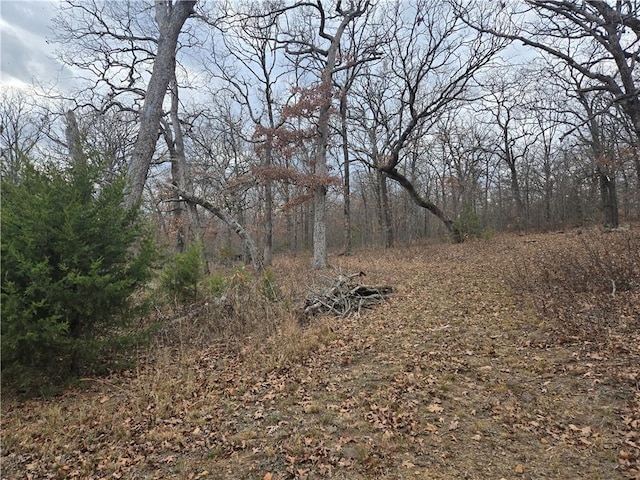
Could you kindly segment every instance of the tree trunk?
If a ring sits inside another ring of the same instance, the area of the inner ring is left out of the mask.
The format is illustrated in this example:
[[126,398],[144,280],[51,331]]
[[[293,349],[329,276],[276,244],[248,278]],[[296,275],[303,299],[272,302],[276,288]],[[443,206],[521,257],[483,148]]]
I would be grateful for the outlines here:
[[[264,238],[263,261],[266,266],[272,265],[273,243],[273,204],[272,181],[267,177],[265,184],[265,193],[264,204],[265,208],[264,219]],[[267,147],[268,152],[266,154],[266,165],[271,165],[271,146]]]
[[[328,172],[326,159],[329,136],[329,124],[332,99],[332,74],[336,59],[337,51],[337,43],[335,48],[330,48],[326,64],[323,71],[321,87],[323,99],[320,109],[317,130],[317,139],[315,157],[315,167],[314,172],[320,180],[325,178]],[[326,199],[327,187],[320,182],[314,189],[313,259],[313,269],[322,269],[328,267],[328,261],[326,237]]]
[[340,99],[341,133],[342,137],[342,147],[344,163],[343,203],[344,229],[344,255],[351,255],[352,245],[351,220],[350,189],[350,161],[348,144],[347,119],[347,97],[345,88],[342,92]]
[[595,165],[595,170],[600,194],[603,226],[608,229],[613,228],[617,228],[619,224],[617,194],[615,186],[615,174],[610,166],[607,165],[606,154],[602,139],[602,129],[598,123],[597,118],[585,94],[580,92],[579,98],[589,117],[588,126],[591,139],[591,148]]
[[366,232],[372,231],[369,225],[369,219],[372,217],[369,213],[369,205],[365,181],[360,181],[361,186],[360,191],[361,192],[362,212],[361,216],[362,216],[361,224],[359,229],[361,232],[360,241],[360,245],[367,245],[369,242],[369,238],[365,236]]
[[[273,183],[268,174],[265,183],[265,192],[264,205],[265,209],[264,224],[264,241],[263,260],[264,264],[268,266],[272,264],[273,246]],[[267,81],[266,98],[268,112],[269,128],[266,141],[265,156],[265,166],[267,169],[273,164],[273,144],[276,125],[273,110],[273,103],[271,84]]]
[[617,196],[615,181],[615,178],[598,168],[598,175],[600,191],[603,216],[603,226],[608,229],[617,228],[619,225],[619,220]]
[[544,166],[544,188],[545,220],[547,227],[552,223],[552,212],[551,207],[552,203],[553,187],[554,187],[552,177],[551,166],[549,161],[548,156],[546,156]]
[[187,18],[194,12],[196,0],[178,0],[174,3],[168,1],[156,0],[156,13],[155,17],[159,32],[156,55],[144,102],[140,116],[140,126],[132,157],[128,167],[124,203],[129,208],[136,206],[141,200],[148,173],[149,167],[155,152],[163,110],[163,103],[169,83],[175,74],[175,62],[178,37]]
[[326,195],[327,189],[323,186],[316,186],[314,194],[314,212],[313,235],[313,256],[314,254],[313,265],[313,269],[322,269],[328,267],[328,259],[326,237]]
[[507,123],[503,129],[503,146],[505,155],[504,159],[509,169],[511,191],[515,205],[515,224],[520,231],[522,229],[525,209],[521,193],[519,178],[515,160],[511,147]]
[[387,178],[386,174],[378,169],[377,172],[377,177],[380,200],[380,226],[383,237],[383,244],[386,249],[393,247],[393,227],[390,208],[388,191]]
[[[640,194],[640,146],[632,146],[632,153],[635,165],[636,173],[636,189]],[[640,145],[640,137],[637,144]]]
[[[171,230],[175,231],[175,236],[174,247],[176,252],[181,253],[185,251],[188,242],[187,237],[186,227],[184,219],[184,211],[182,203],[179,198],[179,194],[175,191],[175,197],[171,199],[172,205],[170,213],[170,224],[173,224],[173,229],[170,229],[170,236],[173,237]],[[185,185],[180,182],[179,167],[175,156],[171,161],[171,172],[172,184],[180,187],[185,189]],[[168,238],[169,242],[172,242],[172,238]]]
[[71,159],[71,165],[78,165],[85,161],[81,137],[74,111],[70,110],[66,112],[66,128],[65,132],[67,145]]
[[518,175],[515,163],[509,163],[510,183],[511,192],[515,203],[515,214],[514,219],[517,229],[521,231],[524,226],[525,212],[525,206],[522,197]]
[[[297,252],[297,230],[294,225],[296,209],[295,207],[288,207],[285,212],[285,221],[288,246],[290,252]],[[290,199],[290,185],[286,184],[283,187],[283,201],[285,205],[289,205]]]
[[[322,98],[322,103],[320,107],[317,128],[317,138],[315,156],[315,167],[314,172],[321,180],[327,176],[327,147],[329,139],[329,125],[333,94],[332,96],[333,75],[338,57],[340,44],[343,34],[349,23],[362,14],[364,10],[354,9],[345,13],[340,10],[340,1],[336,10],[344,16],[333,36],[323,31],[322,36],[331,42],[326,52],[326,61],[322,69],[320,87]],[[328,268],[328,262],[326,238],[326,200],[327,188],[325,184],[320,184],[315,187],[314,196],[314,216],[313,249],[314,254],[313,265],[314,269]],[[317,2],[321,9],[321,3]]]
[[[177,80],[174,75],[169,87],[171,93],[170,122],[162,120],[163,132],[171,162],[172,183],[185,191],[189,191],[193,188],[187,178],[187,167],[184,143],[184,138],[178,112],[179,106],[179,96]],[[200,234],[198,226],[198,219],[195,204],[191,203],[187,204],[186,212],[179,200],[179,196],[176,192],[176,205],[172,211],[173,218],[177,234],[176,243],[176,251],[183,252],[188,244],[195,238],[199,238]]]

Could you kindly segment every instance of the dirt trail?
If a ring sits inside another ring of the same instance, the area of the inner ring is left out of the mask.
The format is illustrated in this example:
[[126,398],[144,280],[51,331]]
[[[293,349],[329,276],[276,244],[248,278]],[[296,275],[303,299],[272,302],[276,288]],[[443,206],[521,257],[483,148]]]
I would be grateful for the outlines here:
[[[3,478],[17,478],[27,470],[39,479],[48,468],[54,478],[99,478],[145,478],[360,479],[383,478],[408,479],[609,479],[628,478],[619,469],[618,457],[624,441],[621,414],[633,399],[635,386],[608,375],[612,365],[634,359],[607,356],[584,343],[550,342],[546,324],[516,305],[500,274],[514,254],[527,244],[496,240],[459,245],[416,247],[396,252],[336,260],[342,271],[366,271],[370,284],[391,284],[397,292],[391,301],[357,318],[314,320],[327,326],[318,347],[303,360],[260,373],[247,360],[221,359],[215,349],[199,352],[186,370],[164,372],[173,386],[153,391],[152,370],[121,381],[118,387],[106,387],[71,398],[60,409],[59,429],[81,413],[94,439],[52,442],[45,456],[31,443],[10,438],[3,448]],[[28,429],[38,422],[52,422],[37,415],[17,421],[17,408],[3,411],[3,427]]]
[[[411,250],[371,265],[370,277],[398,286],[393,302],[358,318],[334,324],[335,340],[309,358],[304,364],[264,379],[263,387],[244,396],[247,437],[259,432],[251,444],[257,453],[238,452],[238,461],[221,460],[220,466],[253,465],[258,469],[244,471],[256,479],[261,472],[274,472],[274,478],[293,476],[301,478],[445,478],[571,478],[608,479],[619,478],[617,456],[621,445],[619,412],[634,393],[628,388],[598,372],[597,364],[604,359],[581,344],[546,345],[544,325],[516,306],[499,273],[511,256],[513,245],[495,243],[489,256],[485,244]],[[362,269],[361,259],[345,261],[341,268]],[[270,456],[259,451],[266,442]]]

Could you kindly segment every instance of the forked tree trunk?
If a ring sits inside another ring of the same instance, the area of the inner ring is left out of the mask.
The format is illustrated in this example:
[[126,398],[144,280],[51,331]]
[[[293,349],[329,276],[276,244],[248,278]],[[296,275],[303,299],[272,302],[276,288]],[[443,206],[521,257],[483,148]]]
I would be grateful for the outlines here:
[[141,200],[149,169],[156,147],[163,110],[163,103],[169,83],[175,74],[175,64],[177,43],[179,35],[186,20],[194,11],[196,0],[182,0],[170,1],[156,0],[156,13],[155,17],[159,32],[156,55],[140,116],[140,126],[133,153],[127,172],[124,203],[127,208],[135,207]]

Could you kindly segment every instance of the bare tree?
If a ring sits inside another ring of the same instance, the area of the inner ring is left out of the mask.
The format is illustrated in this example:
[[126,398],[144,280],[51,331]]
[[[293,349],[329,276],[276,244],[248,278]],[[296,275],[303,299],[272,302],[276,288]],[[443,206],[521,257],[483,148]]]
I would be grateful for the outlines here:
[[176,49],[179,35],[186,20],[193,14],[196,0],[165,0],[156,2],[156,13],[155,18],[159,31],[159,36],[153,69],[146,90],[144,103],[141,111],[139,131],[131,161],[128,168],[125,192],[125,205],[131,207],[137,204],[141,199],[149,168],[155,151],[158,134],[163,111],[163,103],[170,81],[175,78],[176,60]]
[[618,214],[615,163],[613,159],[613,149],[608,147],[604,125],[615,118],[615,122],[621,124],[619,117],[611,114],[617,111],[611,108],[612,96],[609,91],[591,88],[591,80],[576,70],[559,68],[548,61],[544,70],[538,74],[547,80],[549,89],[556,89],[562,92],[563,102],[554,108],[562,114],[562,120],[566,126],[564,136],[566,142],[572,141],[586,147],[585,158],[589,159],[589,166],[585,176],[597,185],[600,197],[599,206],[602,213],[602,224],[608,228],[615,228],[618,224]]
[[[446,179],[451,190],[452,208],[456,214],[468,217],[475,213],[475,207],[480,191],[479,185],[481,177],[484,173],[485,156],[492,154],[487,149],[487,131],[477,119],[470,115],[464,115],[460,110],[452,110],[437,123],[433,143],[434,150],[441,152],[442,167],[447,174]],[[469,218],[463,218],[463,221],[469,222]]]
[[283,85],[288,77],[291,66],[285,65],[276,40],[280,25],[275,19],[275,14],[270,11],[271,3],[263,0],[262,2],[248,2],[238,8],[245,13],[229,16],[221,27],[224,31],[220,43],[213,48],[213,61],[216,67],[212,77],[223,80],[222,88],[231,91],[230,95],[238,104],[238,108],[247,113],[254,126],[252,134],[247,141],[254,144],[256,152],[262,161],[261,168],[256,170],[264,189],[263,215],[264,237],[263,261],[266,266],[272,263],[274,227],[274,200],[272,167],[276,161],[277,152],[274,147],[274,139],[284,122],[281,116],[281,110],[286,106],[293,93],[285,91]]
[[341,147],[343,163],[342,172],[343,176],[344,255],[350,255],[352,247],[351,207],[351,175],[350,134],[351,130],[350,125],[352,121],[348,113],[350,107],[352,87],[367,65],[372,63],[381,58],[381,53],[378,49],[378,45],[384,41],[385,34],[374,22],[376,10],[372,8],[366,13],[367,17],[364,21],[364,25],[360,26],[353,23],[347,26],[347,40],[346,45],[342,50],[342,56],[346,61],[346,66],[334,78],[334,82],[338,91],[340,120],[338,130],[341,140]]
[[504,45],[504,41],[480,32],[474,34],[462,21],[458,12],[447,3],[434,0],[420,0],[410,4],[401,2],[388,7],[382,22],[389,27],[390,41],[380,46],[385,55],[386,60],[374,74],[380,81],[366,84],[361,90],[362,99],[381,98],[379,106],[363,117],[366,131],[374,127],[379,133],[377,137],[381,143],[379,150],[384,161],[373,166],[405,189],[416,204],[428,210],[442,221],[448,231],[454,233],[454,221],[432,200],[423,196],[399,168],[403,161],[406,147],[411,143],[418,132],[422,135],[427,134],[429,129],[447,109],[471,98],[470,89],[473,79],[491,60]]
[[37,105],[30,101],[25,93],[18,90],[7,88],[0,91],[0,149],[1,173],[3,177],[12,179],[16,183],[19,178],[24,159],[29,157],[37,147],[39,143],[46,135],[50,127],[49,115]]
[[496,131],[495,151],[508,170],[511,192],[515,208],[512,220],[518,229],[522,229],[526,224],[527,211],[525,203],[525,194],[522,190],[522,184],[520,163],[524,161],[537,140],[538,134],[533,124],[530,101],[527,99],[532,95],[527,75],[512,66],[498,68],[482,83],[487,90],[483,100],[485,121],[495,127]]
[[[317,39],[312,39],[303,31],[291,29],[283,31],[277,41],[285,46],[286,52],[293,56],[309,56],[319,64],[320,78],[317,88],[321,99],[318,112],[314,161],[316,178],[328,177],[327,160],[327,150],[330,133],[330,122],[333,94],[334,74],[345,67],[341,64],[340,47],[343,36],[347,27],[370,8],[370,0],[349,0],[345,6],[341,0],[337,2],[333,12],[327,11],[325,3],[321,0],[314,2],[301,2],[281,10],[280,15],[295,9],[303,14],[316,19]],[[319,182],[314,188],[313,269],[327,268],[328,264],[326,233],[326,204],[327,186]],[[362,61],[362,59],[355,59],[350,62]]]
[[515,4],[511,11],[507,12],[505,2],[496,5],[495,18],[511,18],[511,23],[500,25],[488,20],[489,16],[478,18],[471,14],[481,7],[476,1],[466,3],[460,10],[465,21],[475,29],[512,41],[519,41],[559,60],[577,75],[584,77],[585,81],[581,82],[584,92],[608,92],[612,97],[607,109],[618,103],[623,111],[630,119],[636,136],[636,142],[640,142],[640,2],[634,0],[610,2],[601,0],[525,0],[526,9],[522,11],[519,4]]
[[[251,141],[252,123],[245,121],[248,117],[246,106],[238,104],[235,91],[224,88],[213,95],[207,105],[209,110],[201,112],[185,126],[189,131],[186,147],[190,161],[189,168],[188,188],[183,190],[216,206],[227,219],[204,207],[229,227],[226,247],[230,245],[232,232],[239,233],[235,225],[240,225],[246,235],[252,235],[252,227],[261,220],[259,212],[264,200],[259,197],[258,175],[254,173],[258,163]],[[245,258],[253,256],[243,238]],[[233,219],[234,225],[227,221]]]
[[[60,60],[87,73],[87,86],[74,102],[79,105],[86,104],[103,111],[113,108],[135,112],[138,116],[139,127],[136,141],[128,166],[124,201],[126,206],[134,206],[140,201],[159,135],[161,119],[163,115],[163,101],[170,83],[175,74],[178,39],[186,21],[194,12],[196,0],[156,0],[154,4],[143,2],[113,2],[98,0],[67,0],[56,20],[56,39],[61,46]],[[150,16],[154,11],[153,22]]]
[[534,146],[536,166],[533,181],[542,193],[543,211],[543,225],[548,228],[552,226],[558,219],[556,213],[561,210],[555,197],[559,198],[567,193],[558,191],[559,183],[566,174],[562,171],[561,162],[563,152],[561,141],[563,133],[568,128],[565,120],[566,114],[562,111],[566,108],[567,100],[558,89],[552,88],[547,84],[540,82],[534,87],[532,99],[526,103],[531,111],[537,133],[537,145]]
[[110,180],[125,174],[128,161],[133,150],[137,133],[137,115],[133,112],[124,110],[110,109],[106,112],[82,109],[76,112],[80,130],[84,140],[94,151],[99,152],[104,160],[103,171],[106,180]]
[[615,174],[612,156],[606,151],[604,134],[604,130],[601,125],[601,117],[596,113],[601,107],[601,96],[589,96],[581,89],[577,89],[579,102],[584,110],[588,134],[587,140],[593,159],[595,174],[598,180],[601,198],[602,217],[603,225],[608,228],[615,228],[619,226],[618,203]]
[[[168,118],[161,118],[161,131],[166,143],[171,165],[172,184],[184,190],[193,191],[193,186],[188,174],[188,169],[185,150],[185,141],[182,124],[179,114],[179,87],[175,72],[169,86],[170,94],[170,106]],[[190,240],[200,237],[197,212],[193,203],[187,203],[187,209],[186,216],[181,204],[180,199],[176,197],[173,212],[177,235],[176,244],[177,251],[183,252]]]

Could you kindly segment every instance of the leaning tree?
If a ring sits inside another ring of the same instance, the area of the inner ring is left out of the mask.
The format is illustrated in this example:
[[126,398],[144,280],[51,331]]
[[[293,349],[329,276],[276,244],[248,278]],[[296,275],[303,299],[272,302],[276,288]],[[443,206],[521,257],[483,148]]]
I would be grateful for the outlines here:
[[[370,72],[380,81],[367,81],[359,87],[363,104],[368,106],[359,127],[368,132],[371,143],[366,149],[377,149],[377,157],[371,166],[403,187],[417,205],[426,209],[442,221],[446,229],[461,241],[460,235],[456,235],[454,221],[436,202],[426,197],[402,171],[408,148],[418,135],[427,135],[440,116],[451,108],[471,99],[474,79],[504,46],[506,42],[494,36],[472,30],[464,23],[459,11],[453,8],[450,2],[427,0],[379,5],[382,10],[380,21],[389,28],[388,40],[379,46],[385,60]],[[380,99],[377,105],[366,105],[372,97]]]

